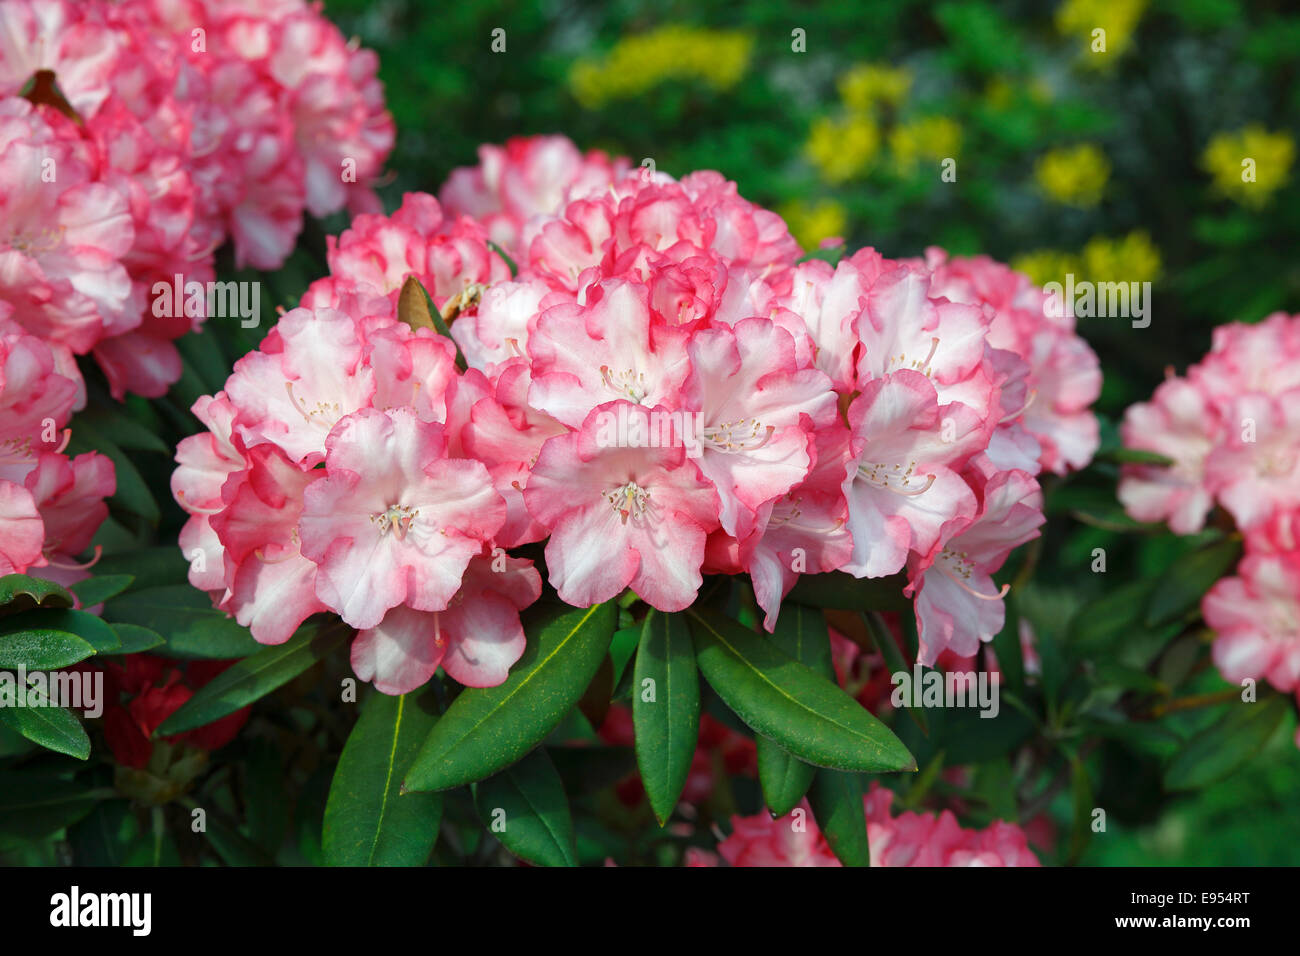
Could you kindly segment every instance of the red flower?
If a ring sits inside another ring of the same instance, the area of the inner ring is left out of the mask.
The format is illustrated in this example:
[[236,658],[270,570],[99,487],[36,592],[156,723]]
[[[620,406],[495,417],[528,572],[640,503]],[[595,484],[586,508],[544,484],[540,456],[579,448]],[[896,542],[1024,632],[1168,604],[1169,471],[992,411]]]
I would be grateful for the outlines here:
[[[152,735],[159,726],[193,696],[194,691],[206,685],[234,661],[195,661],[184,665],[152,655],[139,654],[127,657],[122,665],[109,663],[105,671],[106,702],[104,716],[104,736],[117,762],[126,767],[144,769],[153,755]],[[246,721],[250,710],[246,707],[214,722],[179,735],[163,738],[169,742],[185,742],[204,750],[215,750],[232,741]]]

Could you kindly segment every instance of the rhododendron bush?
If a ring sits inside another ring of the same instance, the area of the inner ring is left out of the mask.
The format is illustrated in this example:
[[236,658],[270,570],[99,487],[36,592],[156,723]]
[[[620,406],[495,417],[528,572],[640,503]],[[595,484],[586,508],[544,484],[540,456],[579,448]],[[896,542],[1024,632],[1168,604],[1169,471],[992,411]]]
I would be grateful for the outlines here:
[[[1009,264],[932,245],[894,253],[832,241],[805,251],[779,214],[748,199],[723,170],[666,171],[545,133],[480,146],[476,161],[383,204],[375,191],[395,138],[374,58],[306,2],[5,0],[0,26],[0,854],[41,863],[60,846],[78,862],[420,865],[426,862],[726,866],[1022,866],[1081,861],[1091,842],[1147,812],[1124,801],[1134,777],[1159,797],[1202,788],[1236,771],[1287,722],[1300,692],[1300,315],[1219,327],[1208,356],[1114,421],[1096,413],[1103,368],[1071,308]],[[1164,548],[1126,577],[1087,534],[1101,528]],[[1087,598],[1071,598],[1071,575],[1102,579]],[[89,837],[112,831],[111,854]]]

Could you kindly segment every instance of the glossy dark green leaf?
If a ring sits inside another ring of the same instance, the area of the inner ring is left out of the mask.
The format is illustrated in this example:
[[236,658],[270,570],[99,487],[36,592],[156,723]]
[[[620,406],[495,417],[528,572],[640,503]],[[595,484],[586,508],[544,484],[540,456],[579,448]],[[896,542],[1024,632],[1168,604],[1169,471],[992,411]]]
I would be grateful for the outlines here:
[[1197,606],[1210,587],[1234,567],[1241,553],[1241,542],[1230,536],[1184,556],[1173,563],[1155,584],[1146,606],[1145,621],[1148,626],[1153,627],[1171,622],[1183,616]]
[[171,544],[133,550],[104,555],[94,567],[100,576],[128,574],[134,578],[129,590],[135,590],[172,585],[187,585],[189,565],[178,546]]
[[119,594],[131,586],[135,577],[125,574],[101,575],[85,579],[72,585],[71,589],[76,595],[82,608],[91,607]]
[[821,677],[744,627],[710,609],[688,611],[700,670],[720,697],[746,724],[800,758],[817,766],[863,772],[916,770],[915,761],[893,732],[828,679]]
[[84,611],[69,609],[37,609],[0,619],[0,634],[26,630],[52,630],[76,635],[91,646],[98,653],[111,653],[119,648],[120,641],[109,625],[99,618]]
[[31,840],[42,838],[71,825],[87,815],[99,801],[110,795],[113,791],[96,789],[81,782],[43,774],[5,770],[0,772],[0,836]]
[[109,625],[119,640],[119,647],[115,650],[106,653],[110,656],[118,656],[144,652],[160,647],[166,643],[162,636],[151,630],[135,625],[119,623],[113,623]]
[[151,630],[163,636],[167,642],[167,653],[171,656],[185,658],[229,659],[244,657],[257,652],[262,646],[255,641],[249,631],[223,612],[213,608],[210,599],[205,593],[185,584],[131,590],[105,603],[102,617],[109,622],[131,624]]
[[698,740],[700,705],[699,683],[693,645],[688,626],[682,615],[651,610],[645,619],[635,662],[632,702],[636,754],[642,780],[653,811],[662,827],[676,807],[689,774]]
[[20,607],[12,610],[20,610],[26,607],[72,607],[75,599],[66,589],[54,582],[21,574],[11,574],[0,577],[0,608],[19,603]]
[[1172,759],[1164,774],[1164,789],[1171,791],[1200,789],[1226,777],[1256,754],[1270,739],[1289,710],[1288,699],[1280,695],[1272,695],[1254,702],[1232,702],[1222,717],[1191,738]]
[[576,866],[575,834],[567,798],[560,778],[545,749],[539,748],[505,770],[476,784],[474,788],[475,803],[485,826],[511,853],[527,862],[542,866]]
[[[828,628],[821,611],[786,601],[783,606],[774,630],[768,639],[774,645],[815,672],[829,679],[834,679]],[[807,793],[816,772],[813,766],[795,757],[769,738],[760,735],[756,740],[758,774],[765,804],[775,816],[783,816],[792,810]]]
[[47,749],[83,760],[89,757],[91,746],[88,735],[77,716],[68,709],[50,705],[45,695],[28,692],[28,706],[0,706],[0,720],[27,739]]
[[21,666],[29,670],[55,670],[66,667],[88,658],[96,653],[94,648],[86,641],[74,634],[40,627],[14,631],[7,631],[4,625],[7,619],[0,619],[0,669],[15,669]]
[[419,691],[399,697],[373,691],[347,741],[332,782],[324,817],[323,848],[327,864],[343,866],[421,866],[427,861],[437,837],[442,811],[441,793],[400,793],[402,775],[438,719],[434,709]]
[[124,450],[153,452],[170,456],[174,451],[149,428],[132,418],[120,405],[94,403],[75,415],[71,424],[74,434],[88,434],[94,436],[92,444],[97,445],[100,440],[106,439]]
[[870,856],[864,808],[864,790],[861,777],[856,774],[822,769],[818,769],[809,794],[809,802],[815,819],[837,859],[847,867],[870,867]]
[[196,692],[189,700],[163,722],[156,732],[156,736],[171,736],[203,726],[228,715],[272,692],[305,671],[352,636],[354,631],[340,624],[332,624],[324,628],[305,628],[284,644],[266,647],[257,653],[238,661]]
[[901,573],[890,577],[873,579],[858,579],[844,572],[835,572],[801,575],[788,597],[789,601],[814,607],[847,610],[905,611],[911,608],[911,602],[903,594],[907,576]]
[[92,451],[103,455],[113,462],[116,481],[115,493],[108,499],[110,505],[140,517],[151,524],[157,524],[160,517],[160,510],[154,495],[129,454],[104,435],[94,435],[93,444],[85,437],[91,433],[74,430],[68,445],[68,455],[74,455]]
[[580,699],[607,653],[617,618],[617,606],[611,601],[584,609],[550,610],[526,626],[529,645],[504,682],[493,688],[467,688],[454,701],[427,738],[405,777],[404,790],[444,790],[486,778],[512,764],[540,743]]

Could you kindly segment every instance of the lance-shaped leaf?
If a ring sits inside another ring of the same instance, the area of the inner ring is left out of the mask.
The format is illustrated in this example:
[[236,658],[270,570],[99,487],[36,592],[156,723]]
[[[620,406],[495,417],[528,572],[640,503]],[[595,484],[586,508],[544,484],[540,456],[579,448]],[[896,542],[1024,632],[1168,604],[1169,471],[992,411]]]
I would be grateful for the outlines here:
[[404,790],[444,790],[486,778],[515,762],[540,743],[582,696],[606,655],[617,619],[617,607],[612,601],[586,608],[547,612],[527,628],[528,646],[504,683],[492,688],[468,688],[458,696],[427,737],[405,777]]
[[861,777],[855,774],[823,769],[818,769],[809,794],[809,801],[813,814],[833,853],[845,866],[860,867],[870,866],[870,856],[864,809],[864,791]]
[[0,723],[4,723],[27,739],[45,748],[83,760],[89,757],[91,746],[89,738],[79,719],[69,710],[51,704],[46,696],[29,690],[27,694],[28,706],[0,705]]
[[11,574],[0,577],[0,608],[6,608],[9,613],[37,606],[48,607],[72,607],[75,599],[66,589],[54,582],[21,574]]
[[1280,695],[1271,695],[1256,702],[1235,702],[1229,705],[1226,715],[1191,738],[1171,761],[1164,774],[1164,788],[1170,792],[1198,789],[1223,779],[1248,760],[1266,744],[1284,718],[1289,708],[1288,698]]
[[1197,606],[1207,591],[1235,565],[1241,553],[1241,541],[1234,537],[1228,537],[1178,559],[1171,565],[1157,582],[1146,605],[1145,623],[1152,627],[1172,622]]
[[442,812],[441,794],[400,794],[401,775],[436,722],[436,712],[420,698],[420,690],[400,697],[372,692],[347,741],[332,782],[324,815],[323,848],[327,864],[346,866],[420,866],[426,862],[436,840]]
[[109,625],[99,618],[86,612],[70,609],[36,609],[0,619],[0,633],[30,630],[51,630],[75,635],[90,645],[98,653],[110,653],[120,648],[120,641]]
[[353,630],[340,623],[321,629],[312,628],[302,630],[284,644],[267,647],[233,665],[197,691],[186,703],[163,722],[156,732],[155,736],[170,736],[204,726],[254,702],[282,686],[306,670],[353,635]]
[[561,779],[545,749],[538,748],[521,760],[497,774],[478,783],[474,788],[475,803],[485,826],[510,852],[529,863],[542,866],[576,866],[575,834],[568,802]]
[[771,738],[800,759],[818,766],[861,772],[916,770],[915,760],[892,731],[836,686],[747,629],[710,609],[688,611],[700,670],[727,705],[756,732]]
[[632,700],[636,758],[648,799],[659,823],[663,826],[678,802],[687,779],[698,740],[700,705],[699,683],[694,650],[688,626],[680,614],[651,611],[645,619],[635,661]]
[[[820,611],[787,602],[768,641],[824,678],[834,679],[828,626]],[[759,736],[756,741],[758,774],[766,805],[775,816],[783,816],[791,811],[807,793],[816,771],[814,767],[792,755],[769,738]]]
[[414,330],[422,328],[431,328],[447,338],[455,347],[457,367],[462,371],[466,371],[467,363],[463,354],[451,335],[450,330],[441,314],[434,306],[432,300],[427,291],[416,277],[412,275],[406,279],[399,294],[398,309],[398,318]]
[[4,619],[0,619],[0,669],[14,670],[21,666],[29,670],[54,670],[70,666],[95,654],[95,649],[82,638],[67,632],[39,627],[30,627],[20,630],[6,631]]

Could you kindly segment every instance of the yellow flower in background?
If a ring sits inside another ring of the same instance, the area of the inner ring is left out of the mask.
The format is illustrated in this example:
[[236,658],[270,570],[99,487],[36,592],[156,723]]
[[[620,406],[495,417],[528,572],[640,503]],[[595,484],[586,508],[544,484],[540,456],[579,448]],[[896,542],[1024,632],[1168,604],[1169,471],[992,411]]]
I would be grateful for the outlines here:
[[898,125],[889,133],[889,145],[899,169],[908,172],[921,160],[941,160],[947,158],[956,158],[961,146],[962,130],[958,123],[948,117],[938,116],[925,116]]
[[903,68],[895,68],[882,64],[859,64],[840,76],[838,87],[842,101],[850,110],[869,111],[879,104],[897,105],[908,93],[912,80],[911,72]]
[[1160,274],[1162,265],[1159,251],[1153,244],[1148,233],[1139,229],[1118,240],[1101,237],[1094,237],[1085,245],[1082,255],[1082,272],[1085,277],[1095,281],[1109,281],[1121,276],[1127,281],[1154,281]]
[[793,236],[805,251],[815,250],[823,240],[830,238],[842,238],[847,230],[847,213],[842,204],[830,199],[813,202],[794,200],[783,205],[778,211],[785,220]]
[[1082,144],[1076,147],[1051,150],[1041,156],[1035,166],[1034,175],[1039,185],[1047,195],[1058,202],[1082,208],[1094,206],[1099,202],[1110,174],[1110,164],[1100,149],[1093,144]]
[[880,145],[880,134],[874,119],[867,114],[858,113],[842,119],[822,117],[815,120],[804,148],[805,154],[817,168],[823,180],[833,184],[842,183],[865,172],[877,155]]
[[1154,281],[1159,277],[1162,267],[1160,254],[1145,231],[1138,230],[1118,239],[1095,236],[1085,246],[1081,254],[1049,249],[1036,250],[1014,257],[1010,263],[1012,268],[1027,275],[1040,286],[1052,281],[1064,283],[1066,275],[1073,275],[1076,281],[1116,281],[1116,277],[1135,282]]
[[[1114,61],[1130,47],[1138,23],[1147,5],[1147,0],[1066,0],[1057,10],[1055,20],[1059,33],[1079,37],[1083,45],[1085,63],[1100,68]],[[1093,34],[1098,29],[1104,30],[1104,50],[1097,47],[1100,37]]]
[[569,87],[584,107],[597,108],[608,102],[638,96],[669,80],[699,80],[717,90],[726,90],[736,85],[747,71],[754,38],[741,32],[704,29],[683,25],[670,25],[642,34],[623,38],[603,57],[581,59],[574,63],[569,74]]
[[1216,189],[1239,203],[1257,208],[1263,206],[1273,194],[1287,182],[1295,154],[1295,140],[1285,132],[1271,133],[1257,123],[1232,133],[1220,133],[1213,137],[1202,157],[1203,166],[1212,174]]
[[1079,256],[1057,250],[1043,249],[1023,254],[1012,259],[1010,263],[1011,268],[1027,275],[1040,286],[1052,281],[1063,282],[1067,274],[1082,275],[1082,261]]

